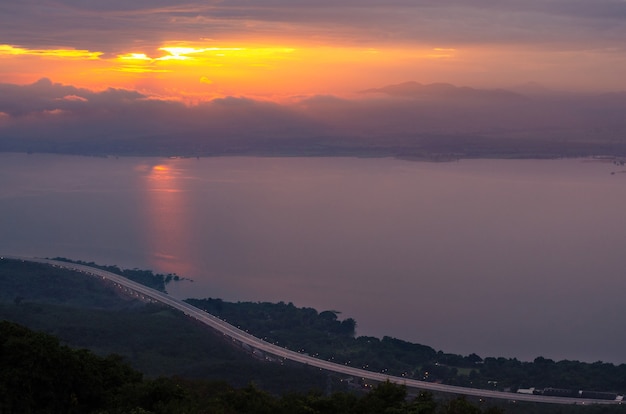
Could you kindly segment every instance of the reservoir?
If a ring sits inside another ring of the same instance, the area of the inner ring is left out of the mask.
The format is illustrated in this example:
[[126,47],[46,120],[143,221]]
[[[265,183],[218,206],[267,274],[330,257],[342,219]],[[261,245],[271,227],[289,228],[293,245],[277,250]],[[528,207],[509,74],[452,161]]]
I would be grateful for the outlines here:
[[622,329],[626,306],[626,168],[605,160],[465,160],[443,163],[417,162],[392,159],[219,157],[213,158],[102,158],[56,155],[0,153],[0,254],[70,258],[130,268],[145,268],[193,279],[168,286],[168,292],[178,297],[217,297],[231,301],[282,301],[323,310],[336,310],[357,320],[358,335],[392,336],[448,352],[533,359],[537,357],[626,363],[626,330]]

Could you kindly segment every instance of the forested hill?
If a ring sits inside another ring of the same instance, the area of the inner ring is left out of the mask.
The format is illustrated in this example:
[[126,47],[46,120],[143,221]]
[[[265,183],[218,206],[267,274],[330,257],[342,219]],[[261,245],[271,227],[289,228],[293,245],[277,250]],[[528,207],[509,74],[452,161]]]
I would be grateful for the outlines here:
[[152,288],[159,291],[166,293],[166,285],[173,281],[177,282],[184,279],[174,273],[165,274],[155,273],[150,270],[132,269],[123,269],[114,265],[100,265],[93,262],[88,262],[77,260],[73,260],[61,257],[57,257],[52,260],[55,260],[84,265],[96,268],[120,275],[128,279]]
[[[271,392],[305,391],[312,388],[325,389],[329,387],[329,378],[325,373],[300,365],[271,365],[258,360],[237,348],[210,329],[186,317],[182,313],[162,305],[145,303],[124,295],[121,291],[97,278],[87,277],[81,273],[43,264],[4,259],[0,261],[0,320],[8,320],[58,337],[63,344],[78,348],[87,348],[102,356],[114,353],[122,356],[134,368],[152,378],[164,375],[227,381],[234,386],[241,387],[253,382],[261,389]],[[339,380],[333,377],[330,386],[338,390]]]
[[355,337],[356,322],[351,318],[340,320],[337,312],[329,311],[318,312],[311,308],[299,308],[290,303],[280,303],[226,302],[220,299],[209,298],[204,300],[188,299],[189,303],[248,331],[256,336],[296,351],[305,352],[320,358],[360,368],[423,380],[470,387],[515,391],[519,388],[556,388],[561,389],[609,392],[616,395],[626,393],[626,364],[616,365],[601,362],[591,363],[564,360],[559,362],[538,356],[533,362],[523,362],[513,358],[481,357],[475,354],[464,356],[437,351],[426,345],[415,344],[391,337]]
[[422,393],[408,400],[406,388],[388,382],[379,385],[366,394],[340,393],[325,395],[319,392],[293,393],[277,396],[266,393],[251,385],[240,389],[233,388],[226,383],[168,377],[146,379],[116,356],[99,357],[86,350],[75,350],[61,345],[57,339],[49,335],[33,332],[19,325],[4,321],[0,323],[0,413],[7,414],[17,413],[118,414],[124,413],[161,414],[227,413],[282,414],[316,413],[369,414],[389,413],[458,414],[503,413],[502,409],[495,406],[478,407],[461,397],[442,402],[435,401],[430,393]]

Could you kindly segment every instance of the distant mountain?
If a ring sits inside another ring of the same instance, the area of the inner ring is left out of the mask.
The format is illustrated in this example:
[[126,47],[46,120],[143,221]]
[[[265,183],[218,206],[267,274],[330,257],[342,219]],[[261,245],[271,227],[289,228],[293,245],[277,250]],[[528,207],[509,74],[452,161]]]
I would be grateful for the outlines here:
[[477,99],[520,100],[527,99],[521,94],[502,89],[477,89],[469,87],[461,87],[446,83],[441,83],[423,84],[413,81],[403,83],[384,86],[380,88],[372,88],[361,91],[361,93],[375,93],[384,94],[397,97],[418,98],[426,97],[431,98]]
[[535,82],[527,82],[525,83],[517,84],[509,87],[508,86],[506,90],[519,94],[527,96],[537,96],[539,97],[551,95],[560,95],[564,94],[564,92],[551,89],[539,83]]

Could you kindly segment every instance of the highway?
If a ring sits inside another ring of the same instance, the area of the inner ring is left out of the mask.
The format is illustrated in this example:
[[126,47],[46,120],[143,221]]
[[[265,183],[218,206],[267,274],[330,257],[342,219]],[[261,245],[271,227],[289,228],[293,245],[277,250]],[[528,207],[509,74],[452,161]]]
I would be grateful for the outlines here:
[[618,404],[622,401],[557,397],[514,393],[446,385],[406,378],[397,377],[347,366],[323,360],[283,348],[260,339],[204,311],[171,296],[127,279],[119,275],[85,265],[47,259],[17,256],[2,256],[3,259],[17,260],[47,264],[54,266],[77,271],[112,282],[144,299],[152,300],[164,304],[181,311],[186,315],[207,325],[232,339],[257,350],[277,357],[345,375],[377,382],[383,382],[387,380],[391,382],[404,385],[409,388],[477,397],[541,403],[562,404]]

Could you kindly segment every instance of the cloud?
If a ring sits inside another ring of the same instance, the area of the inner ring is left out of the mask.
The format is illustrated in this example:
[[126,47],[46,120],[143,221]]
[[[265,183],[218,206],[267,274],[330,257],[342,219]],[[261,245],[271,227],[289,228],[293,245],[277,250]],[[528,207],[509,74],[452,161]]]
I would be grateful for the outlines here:
[[110,89],[98,92],[42,80],[30,85],[0,84],[0,150],[132,154],[312,154],[327,155],[372,153],[376,155],[413,153],[425,145],[445,145],[446,151],[475,149],[478,143],[460,144],[478,139],[485,148],[532,142],[565,150],[570,145],[603,145],[605,149],[616,143],[625,144],[626,122],[626,93],[584,95],[558,94],[543,90],[541,95],[529,96],[502,90],[484,90],[441,84],[424,85],[412,82],[371,89],[356,100],[326,95],[304,97],[293,102],[281,104],[231,96],[189,106],[177,102],[156,99],[132,90]]
[[202,38],[222,40],[260,37],[279,37],[312,39],[330,44],[382,44],[391,43],[448,46],[479,44],[508,44],[557,45],[577,49],[616,47],[623,50],[626,36],[626,2],[618,0],[524,0],[499,1],[485,0],[406,0],[384,1],[365,0],[319,1],[293,1],[280,0],[257,2],[239,0],[207,1],[90,1],[60,0],[53,2],[40,2],[32,0],[19,0],[0,4],[0,36],[4,43],[34,48],[60,46],[100,51],[116,54],[128,52],[129,46],[154,50],[166,40],[197,41]]
[[[500,87],[532,80],[571,90],[607,90],[616,85],[623,89],[626,63],[626,2],[614,0],[394,0],[246,1],[242,0],[184,1],[169,0],[139,1],[19,0],[0,2],[0,40],[13,50],[0,50],[0,72],[8,82],[30,82],[44,75],[90,87],[116,86],[137,87],[142,83],[154,85],[152,92],[183,91],[190,97],[202,76],[214,82],[209,94],[253,94],[348,93],[375,84],[391,83],[413,78],[426,82],[450,82],[467,85]],[[197,51],[215,48],[243,48],[247,53],[171,54],[170,47],[191,48]],[[202,58],[206,60],[206,69],[192,73],[194,61],[199,69]],[[266,56],[254,55],[264,50],[277,52]],[[310,83],[293,80],[298,77],[310,79]],[[67,74],[74,70],[81,79]],[[12,55],[16,51],[24,51],[23,56]],[[47,64],[32,65],[37,59]],[[289,56],[276,50],[290,50]],[[182,67],[186,58],[190,66]]]
[[137,102],[147,97],[135,91],[122,90],[110,88],[102,92],[97,93],[89,90],[61,84],[53,83],[48,78],[43,78],[33,84],[26,85],[0,84],[0,110],[15,118],[36,115],[45,111],[66,110],[80,117],[91,112],[98,112],[107,111],[118,112],[132,102]]
[[88,100],[86,98],[75,95],[68,95],[59,99],[70,101],[78,101],[87,102]]
[[522,95],[509,91],[501,89],[478,89],[467,87],[458,87],[454,85],[446,83],[435,83],[426,85],[416,82],[406,82],[401,84],[389,85],[379,88],[371,88],[360,92],[366,94],[383,94],[391,96],[419,99],[431,99],[480,100],[500,100],[517,101],[526,99]]
[[26,85],[0,84],[0,113],[5,114],[0,129],[0,147],[7,149],[33,144],[41,151],[46,151],[71,148],[68,152],[83,151],[87,146],[94,152],[158,152],[160,146],[172,151],[182,146],[186,148],[196,148],[204,143],[261,139],[296,139],[320,133],[320,126],[294,109],[268,102],[262,102],[240,97],[228,97],[188,107],[179,102],[150,98],[135,91],[112,88],[99,92],[53,83],[45,78],[33,84]]

